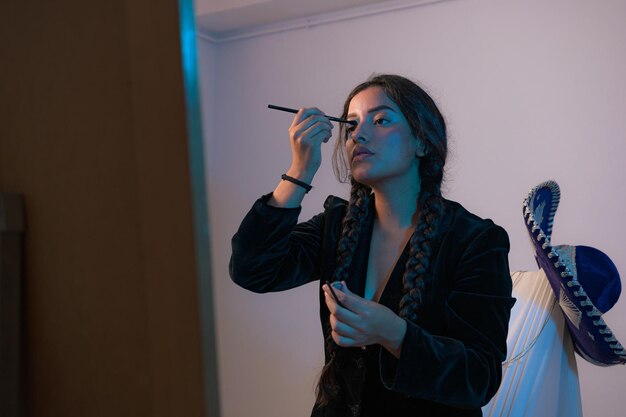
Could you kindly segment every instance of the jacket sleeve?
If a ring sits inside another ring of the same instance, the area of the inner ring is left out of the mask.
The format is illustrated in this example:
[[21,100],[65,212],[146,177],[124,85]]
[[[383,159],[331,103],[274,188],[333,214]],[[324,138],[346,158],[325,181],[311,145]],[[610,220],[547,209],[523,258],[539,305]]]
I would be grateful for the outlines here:
[[319,258],[323,220],[323,215],[319,214],[307,222],[296,224],[301,208],[277,208],[265,204],[272,194],[268,194],[257,200],[242,222],[238,230],[232,239],[232,252],[229,265],[229,270],[232,280],[240,286],[257,293],[282,291],[302,285],[318,278],[319,270]]
[[496,392],[500,384],[502,373],[501,364],[506,355],[506,340],[511,307],[515,301],[511,296],[512,288],[508,263],[509,240],[507,234],[501,227],[491,224],[474,238],[463,254],[457,267],[448,296],[444,303],[444,332],[439,335],[430,334],[418,325],[408,322],[400,358],[396,358],[381,348],[381,378],[387,388],[406,395],[462,408],[476,408],[485,405]]

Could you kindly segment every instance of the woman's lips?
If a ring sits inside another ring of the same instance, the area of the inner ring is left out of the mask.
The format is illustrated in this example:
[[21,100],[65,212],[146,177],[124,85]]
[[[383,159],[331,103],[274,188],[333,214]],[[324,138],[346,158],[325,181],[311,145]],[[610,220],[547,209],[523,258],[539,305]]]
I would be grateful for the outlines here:
[[352,153],[352,163],[358,162],[363,160],[374,154],[369,149],[361,146],[354,149]]

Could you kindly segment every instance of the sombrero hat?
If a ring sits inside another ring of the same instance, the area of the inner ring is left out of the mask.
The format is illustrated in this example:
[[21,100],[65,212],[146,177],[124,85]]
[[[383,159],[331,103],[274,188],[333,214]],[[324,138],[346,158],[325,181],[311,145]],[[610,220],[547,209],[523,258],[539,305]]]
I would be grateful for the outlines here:
[[555,181],[546,181],[531,189],[523,204],[524,218],[539,267],[543,269],[562,309],[577,352],[586,360],[596,365],[605,366],[626,363],[626,352],[602,318],[602,314],[608,311],[617,301],[621,292],[621,284],[619,274],[614,264],[606,254],[593,247],[564,245],[552,246],[551,235],[554,218],[560,198],[560,189]]

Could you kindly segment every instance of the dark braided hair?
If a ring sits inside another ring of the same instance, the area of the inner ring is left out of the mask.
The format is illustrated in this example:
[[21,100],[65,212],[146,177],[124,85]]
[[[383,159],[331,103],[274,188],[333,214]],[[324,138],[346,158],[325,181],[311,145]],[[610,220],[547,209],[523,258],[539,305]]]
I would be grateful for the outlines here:
[[[351,264],[354,252],[354,248],[358,241],[362,226],[367,218],[371,191],[369,187],[352,180],[352,184],[350,200],[342,224],[342,233],[338,243],[337,254],[337,266],[334,272],[333,280],[336,281],[346,280],[348,276],[348,270]],[[339,385],[336,378],[336,374],[333,370],[336,365],[336,355],[338,347],[332,338],[330,328],[330,323],[327,324],[328,335],[325,341],[325,348],[329,355],[329,360],[322,370],[317,389],[317,403],[322,405],[327,404],[329,400],[338,396],[340,391]]]
[[[416,229],[410,240],[410,250],[403,277],[403,295],[399,307],[399,315],[409,321],[415,322],[428,275],[433,242],[436,235],[443,205],[441,189],[447,152],[447,141],[445,121],[431,97],[420,87],[406,78],[396,75],[377,75],[354,88],[344,103],[342,118],[346,118],[350,103],[357,94],[370,87],[380,87],[392,101],[396,103],[407,120],[414,136],[425,144],[425,156],[420,159],[419,170],[420,192],[417,204],[419,216]],[[334,274],[333,280],[346,280],[347,275],[361,230],[367,216],[371,189],[351,178],[343,147],[348,137],[345,127],[340,125],[340,141],[336,142],[333,158],[333,168],[338,179],[343,182],[351,181],[352,186],[350,200],[342,225],[342,231],[337,250],[337,264]],[[338,374],[336,355],[343,350],[334,343],[329,331],[324,345],[330,358],[322,370],[317,389],[317,405],[324,405],[343,395],[337,378]]]

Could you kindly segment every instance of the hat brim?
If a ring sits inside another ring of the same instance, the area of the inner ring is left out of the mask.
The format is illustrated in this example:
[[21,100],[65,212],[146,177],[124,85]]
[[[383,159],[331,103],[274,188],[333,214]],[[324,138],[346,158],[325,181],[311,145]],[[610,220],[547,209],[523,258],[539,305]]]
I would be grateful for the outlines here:
[[584,359],[596,365],[605,366],[626,363],[626,352],[602,318],[602,313],[593,303],[567,263],[553,247],[550,241],[554,217],[560,197],[560,190],[558,184],[553,181],[546,181],[531,189],[523,204],[524,219],[539,267],[543,269],[564,313],[576,350]]

